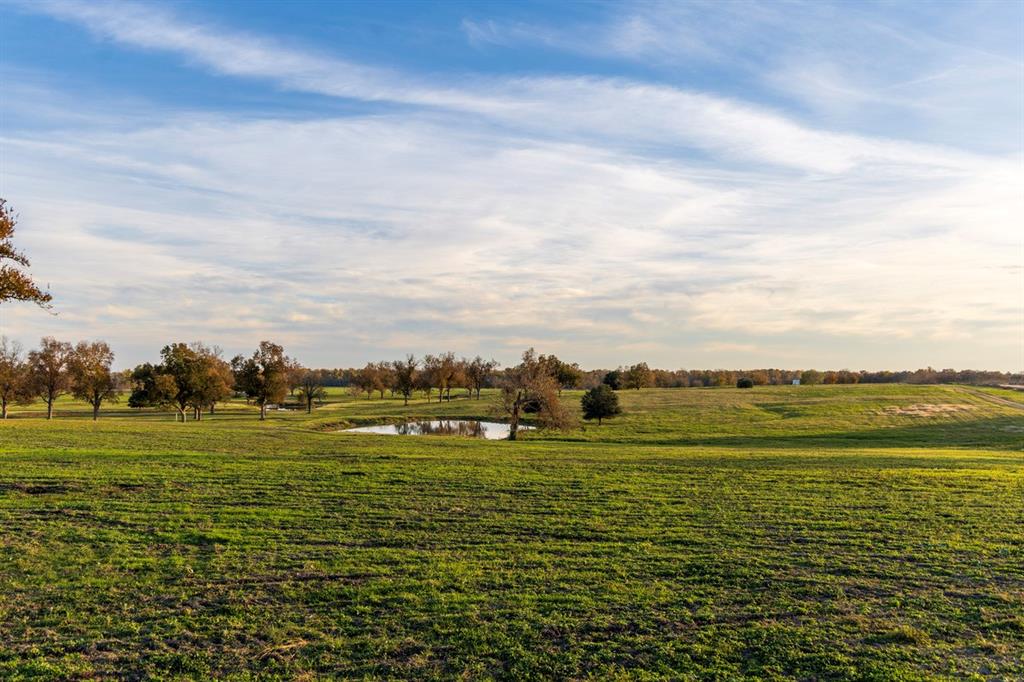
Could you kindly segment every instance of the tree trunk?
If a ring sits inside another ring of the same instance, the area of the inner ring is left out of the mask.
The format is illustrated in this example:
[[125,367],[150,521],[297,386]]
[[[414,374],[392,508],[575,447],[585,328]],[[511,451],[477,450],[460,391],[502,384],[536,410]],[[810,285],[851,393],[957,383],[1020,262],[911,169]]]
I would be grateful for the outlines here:
[[2,412],[2,420],[6,420],[8,416],[8,409],[7,400],[3,399],[0,403],[0,412]]
[[209,407],[209,414],[212,415],[215,413],[215,403],[211,403]]
[[47,398],[47,420],[51,420],[53,416],[53,406],[54,398]]
[[97,402],[93,404],[93,421],[98,421],[99,412],[100,408],[100,404],[101,403]]
[[510,423],[510,430],[508,440],[513,441],[517,440],[517,436],[519,417],[519,404],[517,400],[513,407]]
[[599,427],[602,423],[602,417],[599,416],[598,419]]
[[404,397],[404,405],[407,406],[408,406],[409,398],[407,394],[406,394],[402,397]]
[[311,414],[312,410],[312,399],[310,398],[311,399],[307,399],[307,414]]
[[266,416],[266,403],[261,401],[260,406],[260,421],[265,420]]

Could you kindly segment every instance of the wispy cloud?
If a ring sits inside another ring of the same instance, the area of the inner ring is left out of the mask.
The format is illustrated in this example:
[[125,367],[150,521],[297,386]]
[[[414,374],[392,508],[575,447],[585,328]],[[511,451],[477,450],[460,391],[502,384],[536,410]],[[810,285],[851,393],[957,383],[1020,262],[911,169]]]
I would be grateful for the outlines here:
[[[852,337],[942,349],[952,364],[968,364],[978,348],[1013,363],[1014,340],[993,337],[993,330],[1015,324],[1012,266],[1020,255],[1015,225],[1024,213],[1021,166],[1003,156],[814,127],[770,108],[679,87],[611,77],[494,77],[421,79],[208,24],[189,23],[162,7],[59,2],[42,5],[44,11],[129,47],[169,52],[219,75],[265,80],[280,88],[397,105],[359,116],[247,120],[216,112],[167,112],[157,124],[140,117],[129,126],[98,125],[104,114],[58,123],[60,134],[13,130],[3,139],[7,186],[29,228],[23,233],[42,277],[55,281],[70,312],[53,323],[16,308],[3,320],[26,340],[52,331],[130,339],[134,349],[200,334],[232,350],[266,336],[280,338],[313,363],[342,362],[446,345],[468,352],[513,352],[529,342],[596,364],[642,359],[671,366],[718,351],[768,353],[783,346],[805,348],[809,364],[829,365],[829,351],[802,346],[801,337]],[[45,106],[48,94],[37,88],[32,99]],[[776,342],[749,341],[752,329]],[[609,358],[617,347],[632,357]]]

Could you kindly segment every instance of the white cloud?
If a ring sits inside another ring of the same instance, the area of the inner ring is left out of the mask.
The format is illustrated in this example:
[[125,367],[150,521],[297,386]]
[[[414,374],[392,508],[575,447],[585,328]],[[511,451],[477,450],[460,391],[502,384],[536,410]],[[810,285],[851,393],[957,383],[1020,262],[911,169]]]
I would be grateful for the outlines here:
[[[285,88],[417,106],[359,117],[244,121],[220,114],[177,114],[155,124],[137,120],[130,127],[65,121],[55,134],[12,130],[4,139],[5,189],[24,216],[22,238],[41,278],[53,282],[62,314],[56,321],[26,307],[7,311],[0,324],[29,344],[43,332],[126,340],[131,354],[150,354],[166,340],[200,337],[238,352],[266,337],[280,339],[311,364],[356,362],[387,353],[435,350],[441,346],[514,358],[517,346],[535,345],[596,365],[641,360],[669,366],[686,365],[677,348],[755,353],[785,345],[750,341],[743,335],[860,337],[865,348],[881,336],[926,345],[943,357],[920,362],[1009,366],[1020,359],[1012,338],[994,342],[993,334],[1018,320],[1020,241],[1015,228],[1023,214],[1019,163],[944,147],[816,129],[762,107],[684,89],[606,78],[482,79],[459,85],[411,83],[408,77],[180,21],[159,8],[58,3],[49,12],[84,23],[103,36],[140,48],[170,50],[225,75],[266,78]],[[964,361],[981,346],[987,357]]]

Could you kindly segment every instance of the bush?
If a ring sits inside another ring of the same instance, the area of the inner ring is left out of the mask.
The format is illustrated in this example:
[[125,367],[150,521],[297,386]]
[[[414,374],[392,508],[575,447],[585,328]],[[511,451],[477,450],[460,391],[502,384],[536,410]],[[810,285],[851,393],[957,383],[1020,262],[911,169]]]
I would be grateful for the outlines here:
[[748,377],[741,377],[737,382],[737,388],[753,388],[754,384],[753,380]]

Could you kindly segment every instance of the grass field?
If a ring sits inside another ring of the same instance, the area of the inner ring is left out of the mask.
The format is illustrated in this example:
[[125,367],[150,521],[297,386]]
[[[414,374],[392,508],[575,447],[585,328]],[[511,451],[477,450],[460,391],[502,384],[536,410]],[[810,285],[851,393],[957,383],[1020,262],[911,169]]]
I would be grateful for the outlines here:
[[259,424],[255,409],[233,403],[199,423],[176,424],[170,414],[111,408],[94,424],[84,406],[62,401],[55,421],[39,419],[40,407],[20,408],[0,429],[0,677],[170,679],[470,678],[773,679],[1024,679],[1024,410],[1016,393],[960,387],[864,385],[622,391],[625,416],[571,433],[529,432],[517,443],[437,437],[394,437],[335,433],[344,426],[433,415],[490,416],[489,402],[461,398],[446,404],[357,399],[338,392],[315,414],[276,412]]

